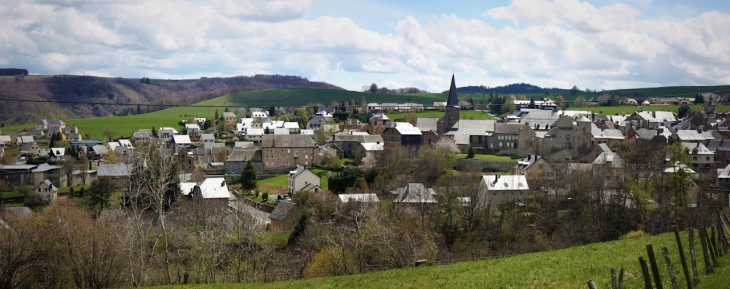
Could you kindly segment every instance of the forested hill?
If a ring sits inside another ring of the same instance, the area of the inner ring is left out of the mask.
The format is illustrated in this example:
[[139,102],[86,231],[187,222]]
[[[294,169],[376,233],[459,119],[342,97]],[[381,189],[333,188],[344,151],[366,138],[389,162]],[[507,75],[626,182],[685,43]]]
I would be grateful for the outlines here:
[[548,92],[552,94],[557,94],[570,92],[568,89],[554,88],[542,88],[534,85],[523,83],[517,83],[515,84],[511,84],[504,86],[493,87],[479,86],[469,86],[461,87],[457,88],[457,92],[461,94],[490,94],[495,92],[499,94],[528,94],[541,93]]
[[[313,88],[342,90],[342,88],[323,82],[314,82],[298,76],[268,75],[241,76],[222,78],[203,78],[188,80],[166,80],[143,78],[139,79],[111,78],[67,75],[41,76],[10,73],[15,75],[0,76],[0,99],[31,100],[37,102],[24,102],[0,100],[0,123],[11,124],[32,122],[44,118],[72,118],[96,116],[123,115],[143,113],[163,108],[155,107],[137,106],[137,103],[145,103],[171,105],[180,104],[191,104],[226,94],[253,90],[277,88]],[[74,103],[56,103],[43,101],[57,101]],[[94,103],[86,105],[75,102]]]

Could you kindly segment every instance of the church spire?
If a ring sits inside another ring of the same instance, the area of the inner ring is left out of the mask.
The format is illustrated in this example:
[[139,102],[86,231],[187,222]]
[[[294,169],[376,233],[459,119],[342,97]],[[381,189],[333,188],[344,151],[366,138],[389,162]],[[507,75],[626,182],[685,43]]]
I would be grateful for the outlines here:
[[452,74],[451,84],[447,101],[447,106],[457,106],[459,105],[459,101],[457,95],[454,75]]

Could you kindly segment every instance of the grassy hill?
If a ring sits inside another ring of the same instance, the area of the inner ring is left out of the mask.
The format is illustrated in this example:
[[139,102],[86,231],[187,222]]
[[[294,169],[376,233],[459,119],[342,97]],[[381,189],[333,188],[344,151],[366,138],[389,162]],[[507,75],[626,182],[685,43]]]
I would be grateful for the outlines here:
[[0,100],[0,115],[0,123],[15,124],[30,122],[43,118],[59,118],[138,114],[158,110],[158,107],[137,106],[137,104],[172,105],[190,104],[231,93],[274,88],[314,88],[334,90],[343,90],[336,86],[321,82],[313,82],[301,77],[293,76],[270,75],[241,76],[222,78],[206,78],[182,80],[107,78],[101,77],[66,75],[30,75],[17,82],[14,76],[0,76]]
[[[625,268],[624,288],[643,288],[643,281],[638,260],[638,256],[646,256],[645,244],[653,243],[664,287],[670,289],[670,281],[666,265],[661,254],[660,246],[665,245],[670,253],[679,284],[684,285],[684,277],[673,232],[662,235],[594,244],[552,251],[527,254],[504,258],[464,262],[446,265],[415,267],[354,275],[283,282],[247,284],[181,285],[157,287],[167,289],[190,288],[215,289],[230,288],[254,288],[258,289],[275,288],[472,288],[559,288],[587,288],[586,283],[589,279],[595,280],[599,288],[610,288],[610,268]],[[701,284],[695,288],[727,288],[728,258],[726,255],[721,261],[722,266],[714,274],[706,276],[703,269],[699,268]],[[699,241],[695,240],[695,247],[698,253],[697,266],[703,264]],[[682,234],[686,255],[689,246],[687,233]]]
[[[280,89],[270,89],[228,94],[188,106],[175,107],[149,113],[123,116],[111,116],[84,118],[62,118],[69,125],[78,126],[82,132],[102,140],[105,128],[111,128],[116,131],[116,136],[127,137],[137,129],[166,126],[178,127],[178,122],[193,117],[213,118],[216,110],[221,113],[227,108],[235,112],[238,106],[251,107],[290,106],[300,106],[319,103],[327,105],[334,100],[340,102],[354,100],[360,104],[364,96],[367,102],[414,102],[426,105],[431,105],[436,101],[444,101],[446,96],[441,94],[403,94],[397,95],[364,93],[344,90],[301,88],[284,88]],[[25,124],[8,126],[0,129],[4,135],[34,127],[35,120]],[[43,118],[38,111],[38,119]]]

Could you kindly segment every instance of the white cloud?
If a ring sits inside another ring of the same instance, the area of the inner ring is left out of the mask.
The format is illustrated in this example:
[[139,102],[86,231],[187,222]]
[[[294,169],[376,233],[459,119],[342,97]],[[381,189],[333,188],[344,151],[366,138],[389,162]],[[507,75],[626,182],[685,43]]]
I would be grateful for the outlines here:
[[456,72],[458,85],[501,85],[518,82],[547,86],[607,89],[645,85],[714,84],[730,82],[730,21],[730,14],[708,11],[683,19],[660,16],[649,18],[640,10],[659,3],[612,3],[600,6],[576,0],[515,0],[505,6],[484,9],[483,18],[467,19],[457,14],[422,17],[404,14],[399,20],[388,24],[389,30],[375,31],[350,18],[336,15],[308,15],[311,4],[308,0],[250,0],[240,1],[226,0],[92,1],[33,1],[8,0],[0,8],[0,63],[4,66],[28,68],[33,74],[76,73],[106,76],[180,78],[267,73],[294,74],[358,90],[362,85],[377,82],[383,86],[414,86],[432,91],[441,91],[447,88],[452,71]]

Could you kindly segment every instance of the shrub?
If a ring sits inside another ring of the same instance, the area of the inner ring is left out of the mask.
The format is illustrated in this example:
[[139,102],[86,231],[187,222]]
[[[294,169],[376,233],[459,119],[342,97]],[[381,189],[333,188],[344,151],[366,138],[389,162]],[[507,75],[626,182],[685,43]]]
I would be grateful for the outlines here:
[[264,192],[262,195],[262,201],[264,202],[268,202],[268,193]]
[[635,231],[631,231],[619,237],[619,240],[630,239],[638,238],[648,236],[650,236],[651,235],[647,233],[642,230],[637,230]]

